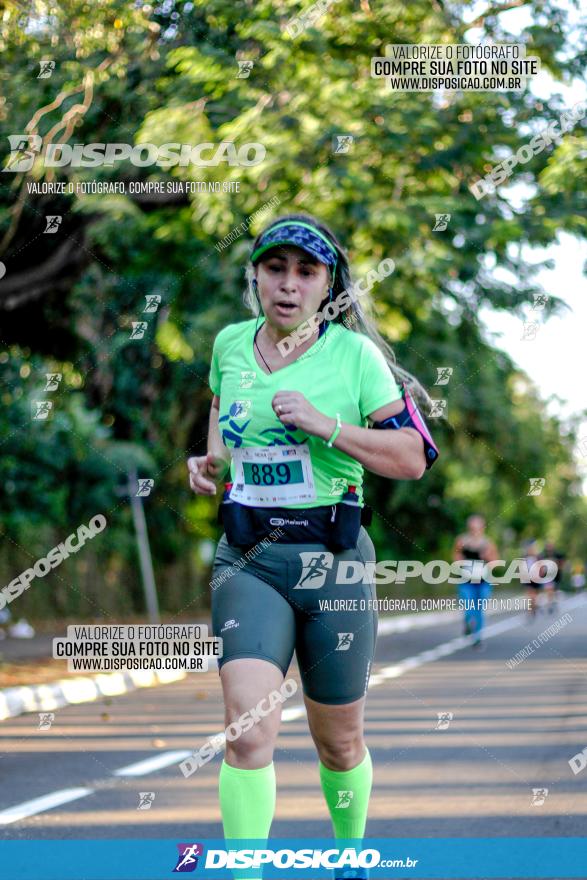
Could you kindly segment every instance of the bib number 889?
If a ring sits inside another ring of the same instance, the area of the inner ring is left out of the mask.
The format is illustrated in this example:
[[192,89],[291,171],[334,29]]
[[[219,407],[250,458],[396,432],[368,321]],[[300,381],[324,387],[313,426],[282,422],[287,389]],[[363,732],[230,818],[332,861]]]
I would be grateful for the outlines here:
[[[251,469],[252,480],[255,485],[273,485],[277,484],[280,485],[289,483],[291,477],[289,465],[283,463],[273,466],[269,464],[260,465],[253,462]],[[279,477],[276,481],[276,476]]]

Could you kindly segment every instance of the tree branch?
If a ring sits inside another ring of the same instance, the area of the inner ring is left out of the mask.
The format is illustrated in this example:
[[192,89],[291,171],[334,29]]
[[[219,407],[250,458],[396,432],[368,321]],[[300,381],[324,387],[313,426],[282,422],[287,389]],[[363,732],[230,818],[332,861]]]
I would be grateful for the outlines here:
[[80,246],[80,242],[75,238],[69,238],[61,244],[45,262],[31,269],[3,278],[0,282],[0,309],[10,310],[22,305],[30,300],[35,299],[52,289],[58,284],[59,275],[64,275],[63,270],[76,266],[84,259]]

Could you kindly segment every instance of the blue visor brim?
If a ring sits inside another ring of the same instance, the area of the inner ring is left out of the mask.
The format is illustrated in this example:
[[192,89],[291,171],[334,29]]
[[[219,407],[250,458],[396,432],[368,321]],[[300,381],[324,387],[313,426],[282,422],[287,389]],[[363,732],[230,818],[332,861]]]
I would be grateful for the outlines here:
[[254,265],[263,254],[272,248],[285,245],[295,246],[304,250],[320,262],[333,267],[337,261],[337,255],[333,247],[327,240],[312,229],[309,225],[300,223],[284,223],[276,226],[263,235],[258,246],[251,255],[251,260]]

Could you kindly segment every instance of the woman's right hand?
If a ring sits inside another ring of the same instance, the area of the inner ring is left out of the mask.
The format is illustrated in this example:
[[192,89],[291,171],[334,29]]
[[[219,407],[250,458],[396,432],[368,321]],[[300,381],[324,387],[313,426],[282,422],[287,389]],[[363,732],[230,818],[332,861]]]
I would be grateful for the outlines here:
[[198,494],[215,495],[217,491],[215,482],[221,482],[228,471],[229,463],[224,459],[209,452],[204,456],[194,457],[190,457],[187,462],[189,474],[189,483],[192,490]]

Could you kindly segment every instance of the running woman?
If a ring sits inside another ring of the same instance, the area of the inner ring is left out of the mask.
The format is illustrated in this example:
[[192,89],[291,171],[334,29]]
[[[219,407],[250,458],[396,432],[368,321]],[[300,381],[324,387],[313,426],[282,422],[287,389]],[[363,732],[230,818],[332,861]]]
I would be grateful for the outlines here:
[[[496,560],[498,556],[495,545],[485,534],[485,519],[481,516],[476,514],[468,517],[467,522],[467,531],[456,538],[453,556],[456,561],[471,560],[471,567],[474,571],[474,561],[490,562]],[[490,597],[492,584],[482,579],[478,583],[473,580],[459,584],[459,598],[465,602],[464,619],[464,635],[474,634],[473,645],[477,647],[481,645],[481,635],[484,623],[483,601]]]
[[[213,565],[212,620],[214,636],[223,638],[223,653],[219,663],[227,727],[262,702],[283,684],[295,650],[310,730],[319,757],[319,777],[336,838],[363,838],[372,782],[372,762],[362,734],[365,702],[377,631],[376,589],[369,571],[359,583],[336,582],[339,562],[375,563],[375,549],[367,532],[355,515],[357,505],[365,522],[362,486],[364,467],[386,479],[419,479],[439,455],[407,387],[421,387],[395,364],[393,354],[362,311],[366,291],[352,288],[348,257],[331,229],[308,214],[291,214],[272,222],[253,242],[244,301],[256,317],[226,326],[214,339],[209,383],[212,391],[207,455],[188,459],[190,486],[196,493],[214,495],[231,468],[221,509],[226,520]],[[236,740],[227,742],[219,776],[219,798],[225,838],[267,839],[275,810],[276,784],[273,756],[281,719],[281,703]],[[320,600],[355,599],[359,610],[327,611]],[[367,876],[363,871],[338,871],[336,879]],[[340,521],[346,534],[334,531]]]

